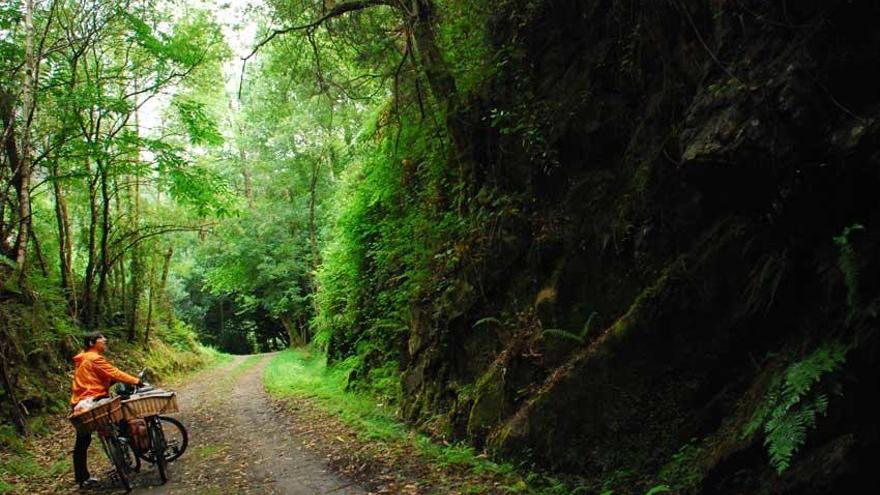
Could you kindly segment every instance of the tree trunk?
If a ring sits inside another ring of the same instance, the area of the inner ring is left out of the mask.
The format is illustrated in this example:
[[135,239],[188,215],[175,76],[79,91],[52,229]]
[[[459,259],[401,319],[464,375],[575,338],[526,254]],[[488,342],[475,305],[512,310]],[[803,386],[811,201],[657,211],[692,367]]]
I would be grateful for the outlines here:
[[[432,0],[412,0],[412,36],[421,67],[432,93],[440,108],[450,140],[451,159],[458,167],[459,179],[464,185],[473,183],[471,175],[473,171],[465,127],[459,115],[457,90],[454,78],[439,49],[434,29],[434,8]],[[467,194],[466,188],[461,188],[458,205],[464,207]]]
[[316,191],[320,166],[320,161],[314,161],[312,167],[309,190],[309,231],[311,251],[311,264],[314,277],[320,263],[320,255],[317,242],[317,231],[315,217],[316,195]]
[[33,15],[34,5],[33,0],[25,0],[25,66],[22,97],[23,125],[21,131],[21,140],[19,166],[15,174],[15,180],[19,205],[19,225],[16,243],[16,262],[19,273],[19,281],[23,283],[26,278],[26,268],[28,241],[30,237],[29,231],[31,224],[30,186],[32,159],[30,135],[30,126],[36,104],[36,82],[38,62],[35,53],[35,47]]
[[160,282],[159,296],[163,302],[163,309],[165,312],[167,329],[171,329],[173,324],[173,314],[169,298],[166,292],[168,271],[169,272],[171,258],[173,254],[173,248],[170,244],[165,255],[162,274]]
[[[318,314],[318,300],[315,296],[318,291],[318,279],[317,275],[320,262],[320,255],[317,240],[317,231],[315,213],[317,184],[320,167],[320,161],[315,161],[312,165],[312,171],[309,188],[309,234],[311,253],[311,262],[310,279],[312,298],[311,297],[314,314]],[[303,344],[310,342],[310,337],[303,328]]]
[[154,277],[151,269],[149,279],[150,279],[149,283],[147,316],[144,334],[143,347],[147,349],[148,345],[152,326],[153,312],[153,302],[155,289]]
[[239,135],[238,146],[240,166],[243,175],[245,194],[250,209],[254,210],[254,203],[252,179],[252,174],[248,165],[246,154],[243,143],[244,133],[244,126],[239,122],[238,127]]
[[[143,294],[143,251],[139,243],[132,247],[130,268],[131,276],[130,286],[131,298],[130,313],[127,319],[129,324],[128,333],[128,340],[133,343],[137,338],[137,332],[140,322],[141,299]],[[129,210],[131,229],[136,232],[140,226],[140,175],[135,172],[133,184],[129,191]],[[138,103],[139,98],[135,97],[135,110],[134,114],[135,132],[140,135]],[[136,92],[138,88],[138,82],[136,78],[133,85]],[[135,161],[139,160],[140,151],[138,147],[138,156],[132,157]]]
[[[85,315],[85,324],[90,327],[94,327],[96,323],[96,311],[93,291],[96,266],[96,248],[97,224],[99,215],[97,201],[97,176],[93,179],[89,179],[89,211],[90,215],[87,248],[87,262],[83,292],[83,301],[82,308]],[[90,164],[87,164],[87,170],[91,169]]]
[[98,284],[95,302],[96,311],[95,318],[101,318],[104,306],[108,304],[107,284],[107,279],[110,269],[109,243],[110,227],[110,201],[108,183],[108,175],[105,163],[99,163],[98,169],[101,187],[101,228],[99,265],[98,270]]
[[19,435],[26,436],[28,432],[26,422],[19,403],[11,377],[9,367],[6,356],[6,346],[4,342],[0,341],[0,378],[2,378],[4,388],[7,398],[10,403],[9,405],[12,416],[12,421]]
[[61,182],[59,178],[59,170],[57,162],[53,164],[52,173],[54,177],[53,184],[53,189],[55,197],[55,210],[59,241],[59,267],[61,279],[61,284],[67,303],[69,315],[75,319],[77,315],[77,309],[75,283],[72,270],[72,243],[68,208]]
[[[16,171],[19,167],[19,155],[15,132],[15,111],[11,95],[3,90],[0,94],[0,116],[3,122],[3,147],[6,158],[6,167],[0,170],[0,178],[12,180]],[[6,207],[8,202],[12,207],[9,195],[10,187],[4,183],[0,196],[0,254],[13,258],[13,250],[7,240],[10,236],[12,222],[8,223],[11,228],[7,230],[6,215]]]
[[31,228],[29,236],[33,242],[35,254],[43,277],[48,277],[49,274],[46,262],[37,236],[35,231]]
[[287,333],[289,341],[291,346],[296,345],[301,345],[305,343],[299,342],[298,336],[294,330],[293,324],[288,316],[281,315],[280,320],[282,325]]
[[[125,260],[125,253],[123,250],[118,256],[116,262],[112,264],[113,285],[112,298],[119,312],[127,323],[128,310],[127,305],[127,298],[125,292],[126,281]],[[113,177],[113,187],[115,202],[115,211],[117,218],[117,229],[119,229],[118,224],[122,222],[123,214],[123,210],[121,206],[121,198],[122,194],[119,187],[118,181],[116,176]]]

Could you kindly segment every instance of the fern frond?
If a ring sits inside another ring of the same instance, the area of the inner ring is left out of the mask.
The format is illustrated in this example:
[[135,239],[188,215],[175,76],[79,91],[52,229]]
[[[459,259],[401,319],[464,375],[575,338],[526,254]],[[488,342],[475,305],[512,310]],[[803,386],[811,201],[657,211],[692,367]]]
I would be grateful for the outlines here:
[[649,490],[647,491],[645,495],[656,495],[656,494],[669,492],[672,490],[669,486],[664,484],[660,484],[653,487]]
[[593,311],[588,318],[584,325],[580,334],[581,340],[585,339],[592,327],[592,322],[593,324],[594,319],[598,314],[597,312]]
[[585,340],[582,337],[574,333],[570,332],[560,329],[546,329],[542,331],[542,335],[556,337],[570,340],[581,343]]
[[784,373],[785,380],[774,383],[766,395],[764,403],[757,408],[751,421],[745,426],[744,436],[752,434],[763,424],[765,436],[764,444],[768,450],[771,464],[780,474],[788,468],[794,455],[806,440],[807,432],[815,427],[817,416],[826,414],[829,400],[826,394],[816,394],[812,388],[826,375],[836,370],[845,360],[846,348],[838,343],[831,343],[823,346],[802,360],[792,364]]
[[502,321],[497,318],[493,317],[486,317],[476,321],[472,326],[472,328],[475,328],[481,325],[488,323],[493,323],[498,325],[502,325]]

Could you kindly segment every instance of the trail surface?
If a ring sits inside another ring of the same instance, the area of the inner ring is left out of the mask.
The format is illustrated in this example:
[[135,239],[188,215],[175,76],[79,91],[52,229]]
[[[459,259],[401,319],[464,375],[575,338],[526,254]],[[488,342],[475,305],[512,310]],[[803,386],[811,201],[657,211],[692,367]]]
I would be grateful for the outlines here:
[[[184,385],[177,388],[181,412],[175,415],[189,430],[189,446],[182,457],[169,465],[170,482],[161,486],[155,468],[145,463],[139,473],[133,475],[134,494],[196,494],[200,495],[275,494],[304,495],[330,494],[337,495],[358,495],[367,493],[354,483],[331,472],[323,460],[302,447],[309,442],[293,431],[297,418],[276,409],[262,386],[262,371],[273,355],[269,354],[251,358],[237,357],[231,362],[197,374]],[[103,481],[98,493],[122,492],[108,481]],[[91,460],[102,454],[93,448],[90,453]]]

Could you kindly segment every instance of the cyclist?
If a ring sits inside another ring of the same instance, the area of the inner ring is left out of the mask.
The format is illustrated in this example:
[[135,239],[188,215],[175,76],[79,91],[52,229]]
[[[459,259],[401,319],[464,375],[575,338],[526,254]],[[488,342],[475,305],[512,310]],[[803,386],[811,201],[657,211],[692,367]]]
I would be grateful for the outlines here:
[[[109,386],[115,382],[122,382],[134,385],[141,385],[141,381],[136,377],[120,371],[107,361],[103,355],[106,349],[108,340],[101,332],[90,332],[84,336],[84,350],[73,358],[75,365],[75,371],[72,387],[71,407],[75,408],[81,401],[88,399],[96,400],[109,396]],[[76,482],[83,489],[97,484],[98,480],[90,475],[87,466],[87,451],[91,441],[91,433],[77,433],[73,456],[73,462]]]

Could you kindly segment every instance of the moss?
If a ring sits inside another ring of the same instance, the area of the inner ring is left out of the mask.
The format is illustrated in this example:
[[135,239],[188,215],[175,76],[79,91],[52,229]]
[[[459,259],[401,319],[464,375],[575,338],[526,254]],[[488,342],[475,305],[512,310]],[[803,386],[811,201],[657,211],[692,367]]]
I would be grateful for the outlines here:
[[502,419],[505,406],[505,396],[504,389],[505,383],[504,368],[500,366],[494,366],[481,377],[476,386],[476,390],[474,394],[474,401],[469,413],[467,429],[468,436],[472,438],[482,438],[489,429],[495,425]]
[[704,478],[705,473],[703,467],[702,460],[705,454],[705,446],[695,438],[681,446],[668,463],[662,467],[657,475],[657,479],[669,485],[677,493],[693,493],[699,488]]
[[666,294],[671,282],[684,274],[686,270],[685,257],[679,257],[666,266],[654,283],[647,287],[638,295],[625,314],[617,320],[611,328],[610,333],[618,337],[624,336],[636,325],[648,322],[653,313],[661,309],[662,299]]

